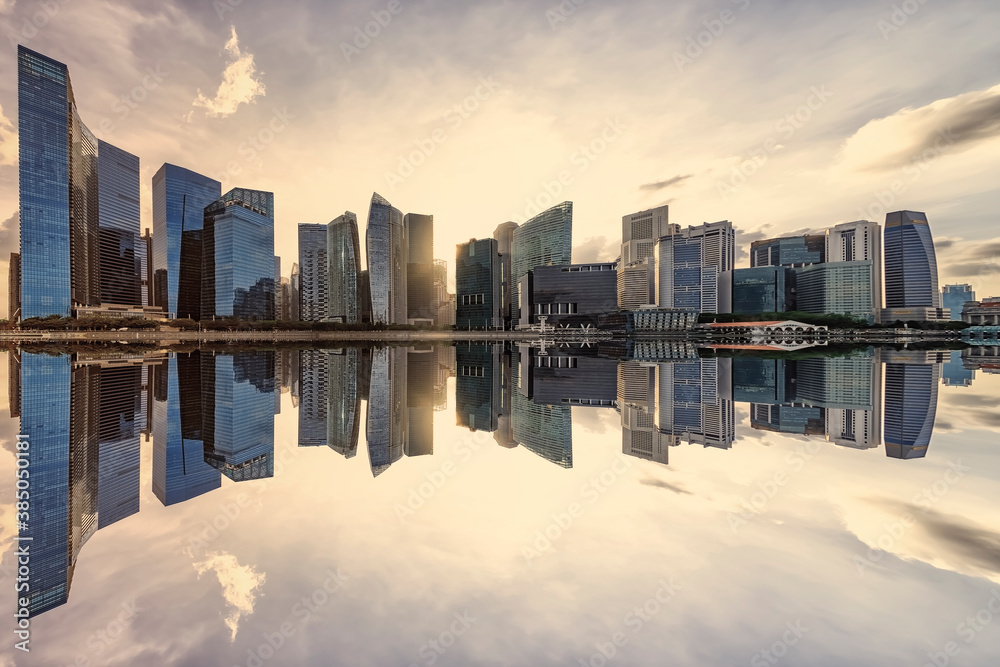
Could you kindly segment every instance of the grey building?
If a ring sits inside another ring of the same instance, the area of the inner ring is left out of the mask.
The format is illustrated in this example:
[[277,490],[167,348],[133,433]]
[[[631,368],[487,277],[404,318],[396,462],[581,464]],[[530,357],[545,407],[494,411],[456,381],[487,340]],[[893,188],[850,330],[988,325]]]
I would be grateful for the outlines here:
[[374,323],[387,325],[406,324],[408,319],[407,296],[407,263],[408,246],[403,214],[380,195],[374,193],[371,202],[366,238],[368,275],[370,288],[372,319]]
[[767,267],[771,266],[798,267],[825,262],[827,236],[823,234],[787,237],[756,241],[751,244],[750,258],[752,267]]
[[344,323],[357,323],[361,321],[361,315],[359,303],[361,260],[358,225],[356,214],[349,212],[343,214],[328,225],[327,251],[328,265],[328,319]]
[[623,216],[622,223],[622,244],[618,276],[617,295],[619,308],[625,310],[638,308],[655,304],[655,244],[660,238],[680,233],[680,226],[669,222],[669,206],[659,207]]
[[528,221],[513,231],[512,254],[512,280],[513,290],[511,299],[512,317],[520,325],[530,324],[531,310],[526,302],[531,294],[523,294],[520,289],[522,278],[539,266],[571,264],[572,255],[573,203],[563,202]]
[[795,310],[794,287],[794,272],[783,266],[764,265],[748,269],[737,269],[725,275],[723,280],[732,279],[732,312],[738,314],[784,313]]
[[657,275],[656,286],[657,305],[663,308],[676,308],[697,311],[703,313],[725,313],[731,311],[731,291],[725,280],[720,280],[721,274],[734,270],[735,258],[735,234],[731,221],[722,221],[684,228],[679,233],[659,239],[654,248]]
[[888,321],[899,320],[937,320],[950,319],[950,313],[945,313],[942,304],[942,294],[939,287],[936,254],[928,220],[924,213],[911,211],[902,211],[887,214],[884,239],[885,267],[886,308],[882,318]]
[[[612,263],[551,266],[539,266],[533,270],[530,305],[532,316],[531,323],[538,323],[544,316],[548,325],[564,327],[598,326],[602,317],[618,311],[616,264]],[[522,312],[522,323],[525,318]]]
[[498,226],[494,233],[494,237],[497,241],[501,265],[501,307],[505,323],[505,328],[509,328],[511,323],[512,297],[513,291],[512,252],[514,231],[518,228],[518,224],[513,222],[507,222]]
[[477,329],[498,328],[504,325],[501,284],[502,280],[501,258],[498,252],[498,242],[494,239],[481,239],[458,245],[456,255],[456,326],[460,329]]
[[434,322],[435,314],[433,306],[434,296],[433,284],[434,260],[433,238],[434,216],[409,213],[404,218],[408,252],[407,259],[407,316],[409,321],[417,321],[427,324]]
[[300,223],[298,227],[298,244],[300,279],[300,320],[306,322],[319,322],[327,319],[329,300],[328,232],[327,225],[322,224]]
[[877,308],[872,301],[874,291],[871,284],[872,276],[872,263],[868,261],[844,261],[812,265],[794,269],[796,310],[809,313],[845,315],[865,320],[869,323],[875,323]]

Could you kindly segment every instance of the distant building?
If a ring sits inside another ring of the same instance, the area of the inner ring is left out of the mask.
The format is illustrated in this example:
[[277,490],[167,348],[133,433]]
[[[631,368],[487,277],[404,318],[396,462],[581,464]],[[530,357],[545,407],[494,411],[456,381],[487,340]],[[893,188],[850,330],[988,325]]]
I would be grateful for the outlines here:
[[827,235],[820,234],[778,238],[752,242],[750,254],[751,267],[786,267],[790,268],[822,263],[827,261],[826,253]]
[[298,227],[298,246],[301,287],[300,288],[300,320],[306,322],[319,322],[326,319],[329,305],[329,269],[327,255],[328,233],[327,225],[322,224],[300,223]]
[[403,452],[406,457],[432,456],[434,452],[434,409],[435,397],[434,388],[437,365],[437,354],[434,346],[411,348],[407,351],[406,390],[407,434]]
[[142,283],[142,307],[147,308],[154,307],[153,276],[153,238],[150,230],[148,228],[142,238],[141,236],[142,259],[140,268]]
[[966,302],[976,302],[976,294],[973,290],[971,285],[966,284],[962,285],[948,285],[943,288],[942,299],[942,307],[950,311],[952,321],[963,321],[962,313]]
[[408,319],[407,298],[407,255],[408,249],[403,214],[380,195],[374,193],[371,202],[366,238],[372,317],[373,323],[389,325],[406,324]]
[[328,273],[327,277],[329,298],[328,318],[334,321],[345,323],[358,323],[362,320],[359,304],[361,260],[358,224],[356,214],[349,212],[343,214],[328,225],[327,247],[328,251]]
[[599,326],[602,317],[618,311],[616,265],[612,263],[597,263],[592,264],[553,266],[539,266],[533,270],[530,305],[532,316],[531,323],[538,323],[542,317],[546,318],[547,325],[562,327]]
[[720,280],[721,274],[734,270],[735,258],[735,234],[731,221],[722,221],[684,229],[676,234],[659,239],[655,244],[656,272],[656,303],[662,308],[673,308],[693,310],[703,313],[730,313],[732,306],[732,295],[725,279]]
[[275,320],[280,320],[283,306],[282,300],[283,298],[281,265],[281,259],[277,254],[274,258],[274,271],[275,299],[274,311],[275,315]]
[[228,318],[262,321],[274,320],[275,295],[274,274],[274,204],[273,193],[236,188],[204,209],[202,294],[201,319]]
[[436,319],[433,305],[434,237],[434,216],[409,213],[404,216],[407,244],[407,317],[409,322],[415,324],[430,324]]
[[871,324],[876,322],[876,314],[879,309],[872,301],[874,291],[871,284],[872,276],[872,261],[840,261],[806,266],[792,270],[795,278],[795,309],[802,312],[823,315],[827,314],[844,315],[864,320]]
[[685,360],[660,364],[657,377],[660,416],[659,427],[663,433],[686,439],[689,443],[730,450],[735,440],[735,413],[732,384],[732,360],[721,358],[711,359]]
[[474,344],[468,343],[456,345],[457,368],[456,373],[456,415],[458,425],[473,431],[494,432],[498,430],[498,422],[503,409],[503,397],[501,385],[503,377],[501,366],[503,355],[503,345]]
[[538,456],[561,467],[569,469],[573,467],[572,408],[568,405],[539,405],[532,400],[536,352],[531,347],[520,344],[516,357],[512,359],[512,385],[517,388],[512,393],[511,425],[513,440]]
[[448,275],[447,262],[440,260],[434,260],[434,304],[436,316],[435,325],[441,327],[450,327],[456,325],[456,295],[448,293]]
[[[883,298],[883,260],[881,227],[878,223],[869,221],[857,221],[837,225],[827,231],[825,255],[827,263],[856,262],[870,262],[870,278],[866,281],[870,290],[871,317],[864,317],[873,323],[880,323]],[[851,301],[857,301],[856,297],[852,296]],[[796,275],[801,275],[797,270]]]
[[494,233],[494,237],[497,241],[501,265],[501,308],[505,322],[505,328],[510,328],[511,322],[512,299],[514,279],[512,269],[512,252],[514,231],[518,228],[518,224],[513,222],[507,222],[498,226]]
[[326,446],[328,434],[328,384],[330,380],[328,364],[329,356],[325,350],[302,350],[300,354],[299,376],[300,400],[298,413],[299,421],[298,425],[299,433],[298,447]]
[[372,364],[367,416],[366,437],[369,449],[369,460],[373,476],[378,477],[403,456],[407,440],[408,414],[406,398],[407,384],[407,349],[382,347],[374,349],[371,354]]
[[924,213],[909,211],[901,211],[887,214],[885,229],[885,268],[886,308],[882,319],[886,321],[903,320],[950,320],[950,313],[945,312],[942,305],[942,294],[939,287],[936,254],[928,220]]
[[301,317],[300,308],[301,304],[300,299],[301,277],[298,263],[293,263],[289,279],[288,304],[289,321],[297,322],[301,321]]
[[972,302],[965,304],[962,313],[962,318],[965,323],[975,326],[995,326],[1000,325],[1000,297],[991,297],[982,300],[981,302]]
[[140,238],[140,193],[139,158],[106,142],[99,140],[97,166],[99,190],[98,199],[99,221],[99,265],[101,305],[111,304],[142,307],[142,285],[141,266],[144,260]]
[[205,208],[221,197],[221,183],[184,168],[164,163],[154,176],[152,184],[153,198],[152,305],[160,307],[173,317],[199,319],[201,315],[203,261],[202,242]]
[[794,310],[794,274],[782,265],[760,265],[756,268],[737,269],[728,274],[732,276],[732,312],[738,314],[784,313]]
[[531,311],[526,302],[531,295],[521,293],[521,280],[531,271],[540,266],[572,264],[573,203],[563,202],[528,221],[513,231],[512,256],[512,319],[523,325],[530,324]]
[[481,329],[498,328],[504,325],[501,285],[502,285],[502,269],[497,240],[492,239],[471,240],[467,243],[458,245],[456,255],[456,326],[460,329]]

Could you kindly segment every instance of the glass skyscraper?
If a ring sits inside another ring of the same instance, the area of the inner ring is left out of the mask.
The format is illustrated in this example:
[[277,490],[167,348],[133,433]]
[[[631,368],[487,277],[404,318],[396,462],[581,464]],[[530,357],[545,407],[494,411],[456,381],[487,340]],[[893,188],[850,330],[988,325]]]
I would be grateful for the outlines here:
[[460,329],[482,329],[500,327],[504,324],[502,296],[503,269],[497,241],[493,239],[482,239],[458,245],[456,257],[456,326]]
[[216,317],[263,321],[275,320],[274,249],[274,193],[236,188],[211,204],[204,211],[201,319],[211,319]]
[[[919,212],[902,211],[887,214],[884,237],[886,309],[942,309],[942,295],[939,287],[936,255],[932,235],[926,215]],[[904,317],[900,319],[925,319],[914,312],[915,317]]]
[[323,350],[302,350],[300,354],[299,374],[300,398],[298,414],[299,433],[298,438],[298,447],[324,446],[328,444],[327,437],[328,426],[327,422],[328,384],[330,378],[328,372],[329,355]]
[[407,261],[408,245],[403,215],[378,193],[372,196],[366,237],[367,259],[371,299],[372,319],[375,324],[406,324],[408,312],[407,303]]
[[885,441],[887,457],[901,459],[913,459],[926,457],[935,423],[942,366],[926,355],[904,352],[887,352],[885,371]]
[[361,398],[359,376],[361,369],[360,359],[361,353],[357,347],[328,352],[327,439],[327,443],[330,448],[347,458],[353,458],[357,453],[360,431],[361,409]]
[[99,219],[99,266],[101,303],[139,307],[143,305],[141,268],[145,263],[145,248],[141,240],[140,217],[140,158],[103,141],[98,141],[98,157],[97,166],[99,193],[98,199]]
[[514,230],[511,251],[511,317],[515,322],[524,317],[530,318],[531,313],[521,294],[520,282],[523,277],[539,266],[572,264],[573,203],[566,201],[533,218]]
[[513,440],[540,457],[561,467],[569,469],[573,466],[572,409],[569,405],[541,405],[533,401],[534,363],[535,351],[527,345],[520,345],[516,356],[512,355],[512,385],[518,388],[512,392],[511,409],[511,425]]
[[404,216],[408,251],[407,266],[407,301],[408,319],[427,320],[433,321],[436,315],[433,302],[433,276],[434,266],[433,231],[434,219],[433,215],[411,214]]
[[751,269],[737,269],[732,272],[733,289],[733,299],[732,312],[739,314],[783,313],[790,310],[792,291],[788,278],[790,272],[784,266],[759,266]]
[[345,323],[360,323],[359,293],[360,285],[361,259],[357,216],[349,211],[327,225],[328,291],[328,318]]
[[812,265],[793,269],[796,283],[796,310],[816,314],[834,314],[851,316],[872,323],[876,322],[877,305],[872,302],[874,291],[872,287],[872,261],[839,261]]
[[402,457],[406,445],[409,417],[406,398],[407,384],[407,349],[395,347],[383,347],[372,350],[372,367],[369,393],[366,435],[368,442],[370,464],[373,476],[377,477]]
[[735,263],[735,233],[730,221],[722,221],[684,228],[679,233],[659,239],[655,245],[656,268],[656,301],[661,308],[676,308],[706,313],[728,313],[732,307],[731,285],[720,279],[721,274],[732,271]]
[[302,223],[298,225],[298,244],[300,275],[300,320],[306,322],[321,322],[328,316],[329,299],[328,232],[327,225],[322,224]]
[[773,266],[795,267],[826,262],[826,235],[814,235],[787,237],[752,242],[750,255],[752,268]]
[[952,321],[962,321],[962,312],[966,302],[976,301],[976,294],[973,290],[971,285],[966,284],[964,285],[948,285],[943,288],[942,301],[942,307],[950,310]]
[[221,183],[184,168],[165,163],[153,177],[153,287],[153,305],[177,317],[199,319],[201,315],[202,281],[202,233],[206,207],[221,197]]

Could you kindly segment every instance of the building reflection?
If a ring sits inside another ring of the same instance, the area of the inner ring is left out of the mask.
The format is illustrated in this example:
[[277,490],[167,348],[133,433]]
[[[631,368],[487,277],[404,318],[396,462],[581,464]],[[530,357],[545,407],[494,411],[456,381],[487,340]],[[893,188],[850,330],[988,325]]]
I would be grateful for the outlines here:
[[31,522],[19,528],[19,537],[32,539],[30,610],[35,615],[66,603],[80,550],[95,532],[130,519],[140,511],[142,435],[152,436],[152,492],[165,507],[190,501],[229,483],[269,478],[275,474],[275,418],[284,391],[298,407],[299,446],[326,447],[347,460],[359,455],[363,420],[370,473],[379,478],[402,459],[435,455],[435,413],[447,407],[449,379],[455,377],[455,420],[459,427],[491,435],[499,447],[526,449],[550,465],[573,468],[573,411],[614,410],[620,421],[623,454],[666,466],[671,460],[671,449],[686,444],[727,450],[737,445],[736,403],[749,407],[749,427],[762,438],[773,432],[823,439],[835,445],[857,449],[884,448],[890,459],[918,459],[927,456],[936,417],[939,383],[970,387],[977,371],[990,372],[997,367],[997,348],[971,348],[961,353],[866,349],[854,353],[787,354],[696,348],[686,341],[637,340],[573,346],[461,342],[452,347],[395,347],[306,350],[124,354],[52,354],[24,351],[10,353],[10,410],[30,442]]

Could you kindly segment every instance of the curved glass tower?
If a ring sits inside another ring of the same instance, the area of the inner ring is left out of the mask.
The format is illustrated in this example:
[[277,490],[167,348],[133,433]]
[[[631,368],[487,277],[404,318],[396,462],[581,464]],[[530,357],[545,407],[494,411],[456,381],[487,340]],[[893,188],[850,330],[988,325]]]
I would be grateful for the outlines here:
[[407,324],[407,241],[403,214],[379,194],[374,193],[371,201],[366,240],[373,322],[384,324]]
[[346,323],[356,323],[360,322],[359,302],[360,248],[357,216],[349,211],[332,221],[327,228],[328,290],[329,299],[328,316],[331,320]]
[[511,255],[511,315],[513,320],[518,320],[521,310],[519,281],[529,272],[539,266],[571,264],[572,254],[573,203],[566,201],[536,216],[513,231]]
[[939,287],[936,257],[932,235],[926,215],[920,212],[902,211],[887,214],[884,237],[886,307],[890,309],[922,307],[927,308],[942,308],[942,295]]
[[885,375],[885,431],[884,435],[887,457],[901,459],[925,458],[929,447],[935,422],[942,365],[935,363],[931,356],[918,353],[895,352],[887,356]]

